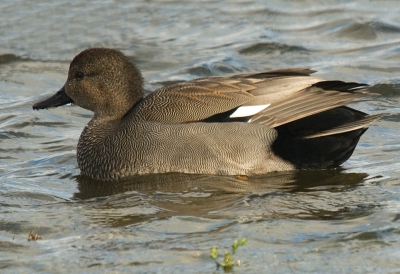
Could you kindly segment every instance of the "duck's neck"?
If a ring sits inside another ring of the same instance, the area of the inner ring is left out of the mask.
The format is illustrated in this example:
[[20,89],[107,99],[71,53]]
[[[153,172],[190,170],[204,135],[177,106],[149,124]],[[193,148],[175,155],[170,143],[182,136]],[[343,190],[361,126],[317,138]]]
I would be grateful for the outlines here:
[[105,119],[101,118],[93,117],[83,130],[79,140],[81,143],[81,139],[89,143],[95,143],[100,142],[116,129],[120,123],[120,119]]
[[[128,128],[131,135],[136,132],[133,128],[136,124],[140,122],[140,117],[136,116],[134,110],[138,103],[142,100],[140,98],[125,114],[110,116],[104,116],[96,114],[84,128],[79,139],[77,149],[77,161],[82,173],[93,178],[98,178],[99,172],[103,172],[103,177],[106,175],[114,174],[115,169],[118,169],[120,164],[119,157],[122,153],[113,153],[117,151],[125,150],[123,146],[124,142],[119,142],[125,138],[126,138],[126,131]],[[135,138],[131,136],[131,140],[135,140]],[[108,179],[115,179],[117,178],[111,177]]]
[[78,164],[83,174],[96,177],[91,172],[97,170],[95,166],[104,163],[104,157],[108,157],[107,154],[108,154],[107,149],[109,149],[107,145],[109,138],[112,138],[113,134],[117,129],[121,121],[110,119],[97,119],[94,117],[85,127],[82,132],[78,142],[77,149],[77,158]]

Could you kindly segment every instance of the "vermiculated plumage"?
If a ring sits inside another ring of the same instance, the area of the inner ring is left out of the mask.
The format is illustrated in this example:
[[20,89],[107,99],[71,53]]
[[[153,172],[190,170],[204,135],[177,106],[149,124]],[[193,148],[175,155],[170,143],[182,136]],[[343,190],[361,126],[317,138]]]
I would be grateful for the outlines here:
[[62,105],[71,102],[94,112],[94,116],[84,129],[78,142],[77,157],[82,174],[101,180],[116,180],[137,174],[174,172],[231,175],[249,175],[300,168],[329,168],[338,166],[350,157],[361,136],[370,124],[382,115],[369,115],[345,106],[372,94],[363,90],[364,84],[323,80],[309,75],[315,71],[303,68],[287,69],[251,74],[202,78],[161,88],[144,97],[142,76],[139,71],[121,52],[111,49],[93,48],[81,52],[71,63],[67,81],[63,88],[53,96],[34,105],[34,110]]

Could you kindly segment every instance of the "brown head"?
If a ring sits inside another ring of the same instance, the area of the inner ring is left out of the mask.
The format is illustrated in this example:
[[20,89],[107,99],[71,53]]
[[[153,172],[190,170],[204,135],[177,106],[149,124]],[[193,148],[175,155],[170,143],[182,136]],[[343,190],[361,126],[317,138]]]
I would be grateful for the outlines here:
[[117,50],[101,48],[92,48],[84,51],[77,55],[71,62],[68,74],[68,78],[64,86],[61,90],[51,97],[34,105],[33,109],[41,109],[51,107],[56,107],[71,102],[88,110],[92,110],[97,118],[121,118],[124,114],[131,109],[133,105],[143,97],[143,80],[139,71],[128,59],[124,54]]

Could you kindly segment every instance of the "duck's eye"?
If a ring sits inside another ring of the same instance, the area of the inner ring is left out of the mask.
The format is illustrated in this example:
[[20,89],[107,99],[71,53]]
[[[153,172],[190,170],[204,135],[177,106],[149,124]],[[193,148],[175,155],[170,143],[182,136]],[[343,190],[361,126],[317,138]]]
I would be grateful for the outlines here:
[[79,71],[75,73],[75,78],[78,79],[82,79],[84,77],[84,73],[80,71]]

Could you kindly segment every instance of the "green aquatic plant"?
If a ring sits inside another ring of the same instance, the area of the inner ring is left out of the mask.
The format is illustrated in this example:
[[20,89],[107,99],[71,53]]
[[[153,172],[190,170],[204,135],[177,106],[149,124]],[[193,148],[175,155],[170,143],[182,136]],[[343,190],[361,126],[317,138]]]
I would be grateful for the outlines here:
[[[233,256],[234,256],[239,247],[243,246],[247,243],[247,239],[245,238],[244,238],[239,240],[235,240],[233,244],[232,243],[232,248],[231,252],[227,251],[225,252],[223,261],[219,261],[217,260],[218,254],[216,246],[212,247],[211,250],[211,257],[215,262],[217,266],[217,268],[222,267],[226,273],[232,270],[235,264],[235,260]],[[236,265],[240,267],[240,260],[236,260]]]

